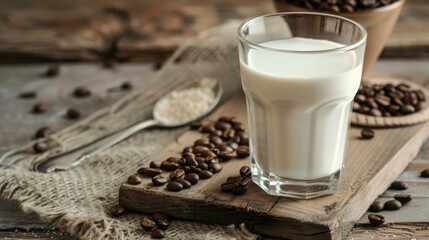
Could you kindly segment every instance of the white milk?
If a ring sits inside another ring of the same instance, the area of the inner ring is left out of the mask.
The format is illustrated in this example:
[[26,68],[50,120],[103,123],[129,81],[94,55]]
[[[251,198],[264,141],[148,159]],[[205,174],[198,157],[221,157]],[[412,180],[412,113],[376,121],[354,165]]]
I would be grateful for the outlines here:
[[[248,65],[241,63],[241,74],[243,86],[247,98],[249,119],[249,127],[253,156],[260,167],[265,173],[296,180],[310,180],[328,176],[336,172],[341,168],[345,151],[351,106],[351,102],[359,87],[363,65],[356,66],[356,58],[354,52],[322,54],[306,53],[281,53],[264,50],[250,50],[248,56]],[[291,38],[266,42],[260,45],[278,49],[306,51],[332,49],[343,45],[328,41],[300,38]]]

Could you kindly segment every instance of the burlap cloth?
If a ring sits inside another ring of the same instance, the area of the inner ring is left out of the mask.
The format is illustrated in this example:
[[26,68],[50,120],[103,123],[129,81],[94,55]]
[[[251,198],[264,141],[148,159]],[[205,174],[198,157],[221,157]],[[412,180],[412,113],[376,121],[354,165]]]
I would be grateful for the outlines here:
[[[84,162],[71,170],[47,174],[31,171],[33,163],[53,155],[87,144],[102,136],[150,118],[153,104],[159,96],[184,83],[198,80],[203,77],[212,77],[221,81],[225,89],[224,100],[240,89],[238,57],[236,34],[239,22],[234,21],[202,33],[179,48],[162,69],[151,79],[151,83],[143,89],[137,89],[110,107],[101,110],[50,137],[59,146],[45,153],[31,156],[11,166],[0,166],[0,193],[3,198],[17,201],[24,212],[37,214],[42,222],[52,222],[62,230],[79,239],[150,239],[149,235],[140,228],[139,221],[144,215],[140,213],[128,213],[120,218],[111,218],[108,214],[109,207],[117,203],[119,186],[130,174],[134,172],[154,155],[184,132],[186,127],[172,130],[154,129],[144,131]],[[210,225],[184,220],[175,220],[167,232],[167,239],[252,239],[257,237],[241,226],[230,226]],[[30,148],[35,142],[22,146],[22,150]]]

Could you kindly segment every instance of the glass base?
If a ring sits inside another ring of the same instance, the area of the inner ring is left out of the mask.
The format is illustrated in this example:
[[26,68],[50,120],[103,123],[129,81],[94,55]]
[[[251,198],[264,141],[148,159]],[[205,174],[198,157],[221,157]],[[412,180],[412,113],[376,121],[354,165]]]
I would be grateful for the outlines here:
[[332,194],[338,190],[338,186],[340,175],[340,170],[328,176],[321,178],[313,180],[296,180],[279,177],[273,174],[268,174],[264,172],[252,160],[252,181],[256,184],[266,192],[271,195],[301,199],[309,199]]

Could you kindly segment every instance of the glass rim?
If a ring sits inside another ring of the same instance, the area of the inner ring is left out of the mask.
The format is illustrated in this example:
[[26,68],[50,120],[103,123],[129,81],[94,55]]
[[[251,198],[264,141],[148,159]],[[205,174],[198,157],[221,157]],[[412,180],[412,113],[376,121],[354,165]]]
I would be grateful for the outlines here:
[[[243,42],[255,48],[260,49],[276,52],[291,53],[308,54],[323,53],[344,52],[352,50],[357,48],[365,44],[367,37],[367,32],[365,28],[360,24],[350,19],[341,16],[330,14],[315,12],[281,12],[279,13],[269,14],[256,17],[248,20],[241,24],[238,29],[238,39]],[[243,34],[243,29],[251,24],[264,19],[284,16],[287,15],[303,15],[322,16],[329,17],[345,21],[350,23],[358,27],[363,34],[359,40],[352,44],[336,48],[321,50],[304,51],[296,50],[288,50],[269,47],[263,46],[259,44],[249,41]]]

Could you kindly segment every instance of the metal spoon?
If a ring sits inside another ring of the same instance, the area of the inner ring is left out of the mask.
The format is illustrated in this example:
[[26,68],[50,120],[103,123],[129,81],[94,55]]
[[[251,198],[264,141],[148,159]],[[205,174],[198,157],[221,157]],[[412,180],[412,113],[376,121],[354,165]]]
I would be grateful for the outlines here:
[[[198,82],[187,85],[174,90],[157,101],[152,113],[153,119],[147,120],[139,123],[106,139],[101,140],[102,144],[97,147],[85,152],[80,156],[75,153],[71,153],[71,156],[74,156],[74,160],[70,163],[60,163],[53,161],[56,158],[64,156],[64,154],[39,162],[34,165],[34,170],[38,172],[50,172],[67,170],[79,164],[83,161],[101,152],[126,139],[132,135],[146,128],[153,127],[176,128],[187,124],[192,121],[202,117],[212,111],[218,105],[223,93],[223,89],[221,85],[217,80],[207,78]],[[190,116],[189,119],[184,119],[177,122],[167,121],[170,119],[161,119],[156,113],[157,107],[161,101],[177,91],[193,88],[202,86],[210,87],[213,91],[215,98],[209,107],[197,116]]]

